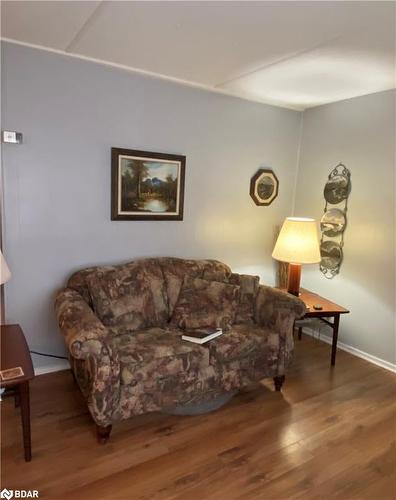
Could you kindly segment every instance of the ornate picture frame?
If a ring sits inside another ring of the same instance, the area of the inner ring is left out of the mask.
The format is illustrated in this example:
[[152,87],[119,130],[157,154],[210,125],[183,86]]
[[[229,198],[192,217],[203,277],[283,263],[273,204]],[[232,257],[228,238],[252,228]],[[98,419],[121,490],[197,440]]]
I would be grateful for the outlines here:
[[183,220],[185,172],[186,157],[181,155],[168,154],[118,148],[111,148],[111,220],[142,220]]

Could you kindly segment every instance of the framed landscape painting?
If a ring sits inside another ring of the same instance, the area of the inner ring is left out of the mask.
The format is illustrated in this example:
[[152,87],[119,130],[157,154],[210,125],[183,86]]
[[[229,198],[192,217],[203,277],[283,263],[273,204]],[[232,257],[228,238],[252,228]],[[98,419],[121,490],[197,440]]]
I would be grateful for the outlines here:
[[149,152],[116,148],[112,148],[112,182],[111,205],[111,220],[183,220],[184,187],[185,167],[185,156]]

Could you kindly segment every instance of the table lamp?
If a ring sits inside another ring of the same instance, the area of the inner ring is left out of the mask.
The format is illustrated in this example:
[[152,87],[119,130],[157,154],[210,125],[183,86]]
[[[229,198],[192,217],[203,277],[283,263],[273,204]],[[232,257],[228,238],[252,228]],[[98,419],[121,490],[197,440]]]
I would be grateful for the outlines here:
[[318,263],[321,259],[318,234],[316,222],[314,219],[308,218],[289,217],[285,219],[276,242],[272,255],[273,259],[289,263],[288,284],[287,292],[297,296],[299,295],[301,273],[301,265]]

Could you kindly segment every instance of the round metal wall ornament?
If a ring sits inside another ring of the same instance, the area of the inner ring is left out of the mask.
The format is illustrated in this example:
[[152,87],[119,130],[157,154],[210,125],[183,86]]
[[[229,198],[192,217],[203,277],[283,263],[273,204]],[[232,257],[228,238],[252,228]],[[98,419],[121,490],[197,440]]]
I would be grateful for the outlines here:
[[320,223],[320,227],[323,234],[330,237],[333,237],[338,235],[344,231],[346,226],[346,218],[345,214],[341,209],[334,208],[327,211],[322,217]]
[[[339,273],[343,257],[344,235],[347,223],[347,208],[348,198],[351,191],[351,175],[349,170],[340,162],[330,173],[324,188],[324,196],[325,200],[324,215],[322,216],[320,226],[322,235],[320,248],[321,256],[320,269],[326,278],[331,279]],[[338,205],[337,207],[328,209],[328,204],[333,205]]]
[[338,273],[342,262],[343,256],[342,248],[339,243],[332,241],[328,240],[321,243],[320,247],[321,257],[320,268],[323,273],[328,277],[332,277]]
[[343,175],[334,175],[333,177],[329,176],[329,179],[326,184],[324,190],[324,196],[326,201],[331,204],[338,204],[347,199],[350,191],[350,183],[349,178]]
[[271,204],[278,195],[279,187],[279,183],[278,179],[273,171],[268,169],[259,169],[256,173],[251,179],[250,186],[250,195],[256,205],[263,206],[267,206]]

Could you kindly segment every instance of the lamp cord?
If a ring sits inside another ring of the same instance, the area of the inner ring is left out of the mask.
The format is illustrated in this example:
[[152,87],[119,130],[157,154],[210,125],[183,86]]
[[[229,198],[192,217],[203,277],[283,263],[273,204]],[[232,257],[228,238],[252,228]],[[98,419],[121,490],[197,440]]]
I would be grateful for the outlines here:
[[55,358],[59,359],[63,359],[67,360],[68,358],[64,356],[61,356],[52,354],[44,353],[32,350],[28,351],[32,354],[34,354],[47,357]]

